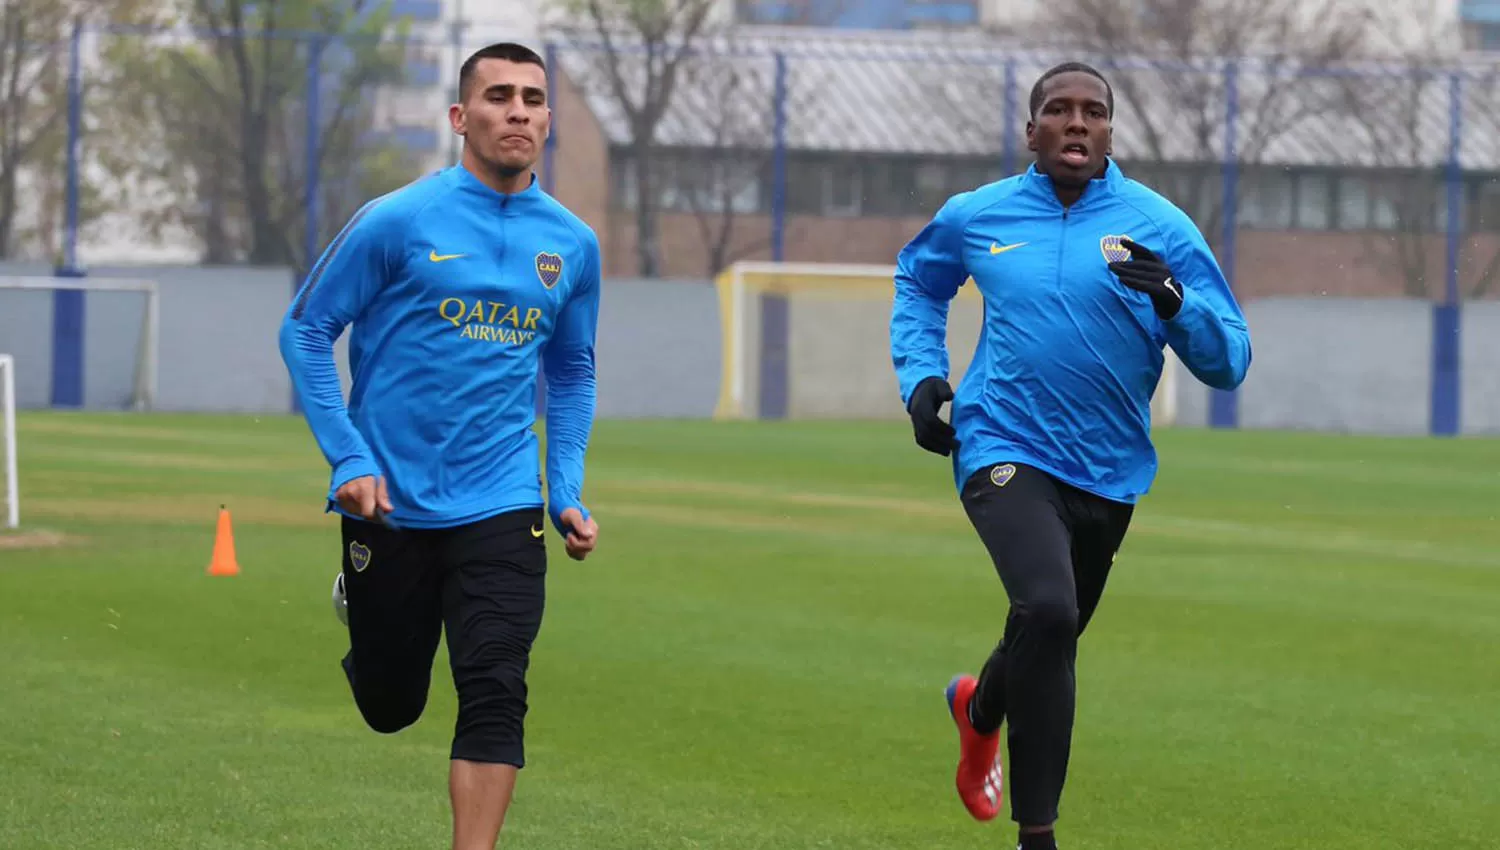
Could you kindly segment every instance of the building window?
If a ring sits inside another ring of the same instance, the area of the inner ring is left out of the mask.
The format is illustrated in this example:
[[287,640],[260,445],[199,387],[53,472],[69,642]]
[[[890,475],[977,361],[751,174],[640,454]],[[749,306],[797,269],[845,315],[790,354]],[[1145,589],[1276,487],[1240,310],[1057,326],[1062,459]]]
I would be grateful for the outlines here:
[[1329,178],[1326,174],[1317,172],[1301,172],[1296,178],[1296,212],[1294,226],[1301,229],[1325,230],[1330,228],[1332,215],[1332,195]]
[[1294,214],[1294,184],[1292,176],[1283,170],[1271,168],[1244,171],[1240,183],[1236,224],[1241,227],[1257,229],[1287,229],[1293,226]]
[[860,215],[862,206],[863,186],[861,165],[857,162],[845,159],[833,164],[824,171],[824,188],[823,211],[824,215],[844,217]]

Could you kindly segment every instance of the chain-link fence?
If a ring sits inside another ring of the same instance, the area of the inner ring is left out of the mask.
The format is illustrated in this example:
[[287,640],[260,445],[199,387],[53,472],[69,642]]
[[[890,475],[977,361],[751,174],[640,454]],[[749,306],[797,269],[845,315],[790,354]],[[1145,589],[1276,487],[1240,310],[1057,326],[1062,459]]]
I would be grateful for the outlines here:
[[[738,260],[887,264],[948,196],[1027,168],[1026,128],[1032,84],[1045,69],[1062,60],[1088,60],[1110,77],[1116,105],[1113,155],[1128,175],[1164,193],[1191,215],[1215,250],[1242,302],[1289,297],[1432,301],[1433,420],[1438,431],[1457,418],[1458,392],[1442,389],[1459,357],[1459,304],[1500,292],[1500,74],[1495,63],[1302,65],[1293,61],[1215,57],[1196,60],[1044,52],[956,35],[882,38],[744,30],[687,43],[602,40],[596,33],[555,31],[537,43],[552,68],[554,125],[543,156],[543,185],[596,228],[610,275],[705,279]],[[457,159],[458,143],[445,121],[461,59],[493,37],[461,30],[430,40],[367,30],[251,32],[84,28],[28,52],[28,85],[10,99],[11,128],[0,164],[0,254],[67,267],[104,263],[248,264],[302,270],[361,202]]]
[[[703,276],[739,258],[882,262],[949,195],[1026,168],[1025,127],[1031,86],[1043,69],[1064,58],[954,40],[881,43],[740,36],[707,40],[683,50],[577,36],[556,36],[543,47],[555,70],[555,127],[543,168],[547,186],[610,236],[611,269]],[[55,143],[26,146],[3,164],[13,210],[1,220],[8,257],[75,263],[80,242],[97,258],[154,247],[202,262],[300,266],[360,202],[456,158],[444,117],[460,57],[480,44],[302,32],[238,33],[84,29],[44,58],[59,67],[38,76],[40,96],[67,107],[35,121],[50,123]],[[1450,302],[1490,294],[1500,273],[1496,70],[1492,67],[1345,66],[1326,68],[1221,59],[1192,62],[1087,57],[1110,76],[1116,100],[1114,155],[1128,173],[1174,199],[1192,215],[1247,294],[1312,293],[1432,297]]]

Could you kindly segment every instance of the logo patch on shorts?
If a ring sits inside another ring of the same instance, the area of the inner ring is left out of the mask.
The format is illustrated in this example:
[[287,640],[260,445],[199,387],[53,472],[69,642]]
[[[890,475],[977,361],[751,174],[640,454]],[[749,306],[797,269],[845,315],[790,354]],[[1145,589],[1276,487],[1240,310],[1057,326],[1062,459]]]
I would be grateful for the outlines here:
[[369,547],[356,541],[351,541],[349,545],[349,553],[351,565],[356,572],[363,572],[370,564],[372,553]]
[[990,477],[993,484],[998,487],[1003,487],[1009,482],[1016,472],[1016,467],[1012,464],[1005,464],[994,467],[991,472]]
[[1107,263],[1124,262],[1131,260],[1132,256],[1129,250],[1121,244],[1122,239],[1129,239],[1129,235],[1105,235],[1100,241],[1101,251]]

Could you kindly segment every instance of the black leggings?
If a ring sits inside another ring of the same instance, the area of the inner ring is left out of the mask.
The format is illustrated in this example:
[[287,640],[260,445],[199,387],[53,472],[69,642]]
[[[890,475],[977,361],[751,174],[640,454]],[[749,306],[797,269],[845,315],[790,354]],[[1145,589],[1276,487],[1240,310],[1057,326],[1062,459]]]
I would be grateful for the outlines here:
[[1008,779],[1013,820],[1024,826],[1043,826],[1055,823],[1069,760],[1075,703],[1075,661],[1078,640],[1100,601],[1112,563],[1130,522],[1134,506],[1091,495],[1025,465],[1007,463],[986,467],[966,481],[960,500],[991,557],[1011,603],[1003,635],[981,672],[973,714],[977,730],[989,733],[1008,721]]

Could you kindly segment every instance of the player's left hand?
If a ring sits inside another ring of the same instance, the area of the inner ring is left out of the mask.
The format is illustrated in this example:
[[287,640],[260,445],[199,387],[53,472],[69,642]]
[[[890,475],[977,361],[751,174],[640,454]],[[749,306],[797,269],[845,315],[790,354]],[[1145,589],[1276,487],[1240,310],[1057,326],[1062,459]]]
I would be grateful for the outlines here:
[[568,508],[561,513],[559,519],[562,526],[568,530],[565,540],[565,548],[569,557],[581,561],[594,549],[597,541],[598,525],[591,517],[585,518],[578,508]]
[[1108,267],[1127,286],[1149,296],[1158,315],[1164,320],[1173,319],[1183,304],[1182,286],[1173,276],[1171,270],[1153,251],[1128,239],[1121,239],[1120,244],[1131,253],[1132,260],[1112,262]]

